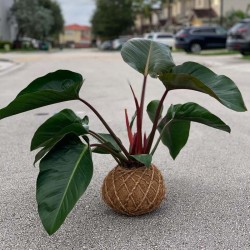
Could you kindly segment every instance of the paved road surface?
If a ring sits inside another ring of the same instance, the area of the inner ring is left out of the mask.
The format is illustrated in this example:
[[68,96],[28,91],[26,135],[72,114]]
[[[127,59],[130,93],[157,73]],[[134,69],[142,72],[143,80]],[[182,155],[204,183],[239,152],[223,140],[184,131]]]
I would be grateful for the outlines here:
[[[232,129],[231,135],[197,124],[193,124],[188,144],[175,161],[171,160],[167,148],[160,146],[153,162],[160,168],[164,175],[168,193],[160,209],[148,215],[132,218],[115,214],[101,202],[100,191],[103,178],[115,164],[110,157],[94,156],[95,171],[92,183],[64,224],[56,234],[50,237],[45,232],[39,220],[35,200],[35,185],[38,169],[32,166],[34,154],[29,153],[30,140],[37,127],[50,116],[66,107],[74,109],[81,116],[86,114],[90,116],[90,126],[97,131],[105,131],[100,123],[81,103],[73,102],[50,106],[0,121],[0,249],[62,249],[97,249],[117,250],[186,249],[194,250],[203,249],[250,249],[250,125],[250,113],[237,113],[227,109],[208,96],[190,91],[180,91],[170,93],[165,105],[194,101],[220,116]],[[86,80],[81,92],[82,96],[91,102],[103,115],[122,139],[126,140],[124,116],[124,108],[128,108],[130,115],[134,110],[132,97],[126,80],[130,80],[139,95],[142,80],[139,74],[122,62],[119,53],[104,53],[88,50],[80,51],[67,51],[55,53],[5,54],[6,58],[20,62],[24,62],[25,66],[13,72],[0,76],[0,107],[4,106],[12,100],[20,90],[37,77],[60,68],[73,70],[82,73]],[[230,76],[238,85],[241,90],[248,108],[250,107],[250,62],[241,60],[239,56],[188,56],[183,53],[175,53],[174,57],[177,63],[189,60],[194,60],[209,66],[218,73]],[[163,90],[161,82],[151,79],[148,84],[147,101],[158,99]]]

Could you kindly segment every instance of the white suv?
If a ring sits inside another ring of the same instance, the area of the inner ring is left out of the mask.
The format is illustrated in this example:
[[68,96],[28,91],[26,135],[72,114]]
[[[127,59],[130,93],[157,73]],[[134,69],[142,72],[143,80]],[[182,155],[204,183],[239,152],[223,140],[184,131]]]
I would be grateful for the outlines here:
[[154,41],[159,42],[165,44],[170,47],[170,49],[174,48],[175,41],[174,36],[173,34],[164,32],[155,32],[153,33],[148,33],[144,34],[144,38],[153,40]]

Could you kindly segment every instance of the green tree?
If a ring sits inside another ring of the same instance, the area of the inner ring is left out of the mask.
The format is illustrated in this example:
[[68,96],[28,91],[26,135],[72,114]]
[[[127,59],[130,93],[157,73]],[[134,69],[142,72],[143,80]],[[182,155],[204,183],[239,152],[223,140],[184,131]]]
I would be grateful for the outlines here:
[[247,13],[241,10],[232,10],[228,12],[227,12],[225,17],[224,24],[226,28],[230,28],[235,24],[241,20],[245,18],[249,17]]
[[16,0],[12,8],[12,12],[18,24],[18,28],[17,41],[19,37],[27,36],[38,39],[44,39],[48,37],[48,36],[57,35],[63,30],[63,18],[61,13],[60,6],[56,3],[49,0]]
[[53,19],[53,23],[49,33],[49,35],[58,37],[60,33],[62,33],[64,30],[64,20],[60,5],[57,2],[49,0],[39,0],[40,4],[45,8],[50,10],[52,13]]
[[92,30],[93,34],[102,38],[103,39],[113,39],[126,32],[133,26],[134,22],[134,17],[132,9],[132,0],[96,0],[96,9],[92,17],[91,24],[92,22]]

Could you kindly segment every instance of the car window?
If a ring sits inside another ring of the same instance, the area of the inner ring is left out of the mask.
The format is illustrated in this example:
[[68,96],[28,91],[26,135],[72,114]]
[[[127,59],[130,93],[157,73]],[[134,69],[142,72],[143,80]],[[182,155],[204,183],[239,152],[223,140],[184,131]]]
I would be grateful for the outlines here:
[[250,23],[246,22],[241,22],[236,24],[231,28],[230,32],[231,31],[234,32],[238,30],[239,29],[250,27],[249,26]]
[[160,34],[162,35],[157,35],[157,38],[173,38],[173,36],[169,34],[170,35],[164,35]]
[[216,33],[216,32],[215,28],[209,28],[205,29],[201,29],[203,30],[200,32],[205,33]]
[[147,39],[152,39],[153,37],[153,35],[149,35],[148,34]]
[[192,33],[196,34],[200,34],[207,33],[205,34],[209,33],[213,33],[212,34],[216,33],[216,32],[215,28],[204,28],[200,29],[197,29],[192,31]]
[[199,29],[195,30],[193,30],[192,33],[197,34],[203,32]]
[[216,33],[219,34],[224,35],[222,34],[227,34],[227,32],[224,28],[220,27],[217,27],[216,29]]
[[186,34],[188,32],[184,29],[182,29],[176,33],[176,36],[183,35],[181,34]]

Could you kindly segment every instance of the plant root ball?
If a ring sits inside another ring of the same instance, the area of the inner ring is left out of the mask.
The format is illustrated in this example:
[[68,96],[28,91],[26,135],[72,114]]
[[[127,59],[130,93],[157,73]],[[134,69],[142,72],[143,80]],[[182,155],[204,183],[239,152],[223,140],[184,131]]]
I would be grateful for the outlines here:
[[153,165],[148,168],[144,166],[142,167],[127,168],[118,166],[111,170],[104,180],[102,188],[102,197],[105,203],[117,212],[131,216],[141,215],[152,211],[159,207],[161,203],[165,196],[165,188],[163,178],[160,171]]

